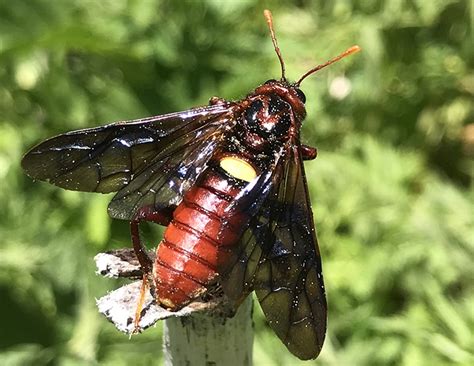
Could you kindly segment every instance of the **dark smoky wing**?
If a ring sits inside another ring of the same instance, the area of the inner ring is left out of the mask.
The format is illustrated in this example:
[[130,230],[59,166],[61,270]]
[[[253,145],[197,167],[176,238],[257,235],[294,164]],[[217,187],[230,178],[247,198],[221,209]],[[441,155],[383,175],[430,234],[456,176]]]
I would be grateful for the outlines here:
[[[23,158],[22,166],[28,175],[35,179],[39,179],[69,190],[106,193],[118,191],[129,184],[137,177],[145,175],[152,171],[159,175],[168,173],[173,166],[173,161],[167,160],[167,171],[152,170],[159,165],[158,161],[173,152],[185,156],[190,156],[190,151],[200,148],[194,140],[203,141],[206,134],[210,136],[223,129],[221,119],[230,120],[228,116],[232,114],[232,108],[227,105],[214,106],[192,109],[188,111],[123,122],[119,122],[100,127],[69,132],[49,139],[32,148]],[[134,212],[124,212],[118,207],[110,212],[113,218],[130,218]],[[191,180],[192,173],[189,168],[185,179]],[[205,144],[209,149],[214,145]]]
[[[269,250],[264,248],[270,242],[265,238],[268,234],[271,215],[273,205],[268,203],[274,202],[276,197],[276,189],[282,173],[281,154],[277,154],[277,158],[272,167],[245,188],[238,196],[226,212],[222,220],[227,223],[222,230],[233,230],[240,239],[239,244],[224,249],[218,257],[218,270],[223,279],[223,289],[227,296],[233,303],[238,304],[253,290],[253,279],[262,259]],[[234,217],[239,221],[231,225]]]
[[235,253],[233,268],[225,274],[223,289],[233,301],[239,301],[253,289],[256,293],[269,324],[290,351],[301,359],[313,359],[319,354],[325,337],[327,309],[319,252],[302,160],[297,146],[291,146],[280,163],[275,168],[271,184],[272,188],[256,215],[252,219],[241,237],[240,253]]
[[270,215],[269,234],[263,246],[266,255],[260,262],[253,281],[253,285],[262,308],[270,325],[292,353],[302,359],[316,358],[322,347],[326,331],[327,309],[320,257],[301,155],[297,146],[293,146],[277,191],[277,198],[273,203]]

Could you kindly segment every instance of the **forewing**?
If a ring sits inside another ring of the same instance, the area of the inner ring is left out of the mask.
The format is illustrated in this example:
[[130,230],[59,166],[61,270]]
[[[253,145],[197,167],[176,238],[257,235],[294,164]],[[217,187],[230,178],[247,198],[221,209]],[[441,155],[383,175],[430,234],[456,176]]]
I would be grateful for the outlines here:
[[292,145],[284,154],[275,168],[271,182],[271,190],[262,204],[259,211],[249,223],[241,238],[240,252],[235,258],[233,267],[224,277],[224,290],[229,297],[238,302],[254,289],[270,326],[292,353],[302,359],[315,358],[320,352],[325,336],[327,310],[320,257],[317,242],[302,161],[297,145]]
[[[232,122],[232,108],[228,104],[208,107],[192,109],[188,111],[123,122],[119,122],[100,127],[69,132],[49,139],[32,148],[23,158],[22,165],[27,174],[33,178],[46,181],[63,188],[71,190],[106,193],[118,191],[138,178],[143,179],[154,174],[154,179],[159,180],[163,175],[170,176],[170,171],[174,168],[182,168],[187,171],[179,177],[174,177],[176,184],[189,184],[195,179],[199,169],[192,170],[189,166],[190,159],[199,157],[199,148],[207,149],[202,160],[196,160],[197,163],[204,161],[210,150],[215,147],[216,135],[226,127],[225,122]],[[114,218],[130,219],[134,212],[130,211],[130,207],[137,207],[130,202],[126,204],[113,204],[109,212]],[[188,159],[185,167],[177,162],[178,157]],[[213,143],[205,142],[207,135]],[[177,157],[170,158],[171,154],[176,154]],[[168,192],[162,192],[166,197]],[[134,187],[140,185],[135,182]]]

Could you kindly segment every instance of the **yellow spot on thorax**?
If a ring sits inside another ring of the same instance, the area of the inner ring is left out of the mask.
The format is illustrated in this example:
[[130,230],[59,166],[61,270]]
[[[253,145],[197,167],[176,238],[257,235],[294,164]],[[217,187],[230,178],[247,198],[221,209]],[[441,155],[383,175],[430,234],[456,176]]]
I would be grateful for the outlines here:
[[236,156],[226,156],[220,160],[220,166],[229,174],[233,177],[249,182],[251,182],[257,175],[257,173],[253,166],[246,161]]

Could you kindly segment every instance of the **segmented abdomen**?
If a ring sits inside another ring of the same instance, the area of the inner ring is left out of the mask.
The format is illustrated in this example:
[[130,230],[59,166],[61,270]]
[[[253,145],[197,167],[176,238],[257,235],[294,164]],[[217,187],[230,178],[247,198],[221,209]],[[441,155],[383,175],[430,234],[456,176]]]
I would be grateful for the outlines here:
[[196,183],[184,196],[183,200],[173,213],[173,219],[166,229],[163,240],[158,247],[154,270],[154,277],[157,300],[167,308],[171,310],[177,310],[182,307],[201,294],[206,291],[207,287],[218,275],[217,271],[218,259],[221,266],[229,255],[229,246],[235,245],[239,238],[234,225],[246,219],[245,214],[240,213],[230,218],[224,218],[224,213],[241,189],[242,185],[230,178],[220,168],[207,168]]

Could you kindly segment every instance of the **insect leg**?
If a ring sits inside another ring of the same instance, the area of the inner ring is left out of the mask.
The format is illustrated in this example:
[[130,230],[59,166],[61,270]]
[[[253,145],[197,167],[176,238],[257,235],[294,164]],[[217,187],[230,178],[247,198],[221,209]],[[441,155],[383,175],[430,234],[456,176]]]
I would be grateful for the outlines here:
[[143,274],[150,274],[152,270],[153,262],[142,243],[140,238],[139,225],[142,221],[157,223],[166,227],[170,222],[174,208],[168,208],[161,210],[157,210],[151,206],[145,206],[138,210],[130,223],[132,243],[135,254],[142,268]]
[[317,156],[317,148],[308,146],[309,145],[301,145],[300,148],[303,160],[312,160],[316,158]]
[[135,314],[134,325],[134,329],[132,333],[139,333],[139,325],[147,288],[150,284],[153,292],[153,277],[152,279],[153,262],[148,253],[140,238],[139,225],[141,221],[154,222],[163,225],[168,225],[171,219],[172,210],[168,208],[160,211],[150,206],[146,206],[139,209],[130,223],[132,243],[135,254],[140,264],[143,273],[142,284]]

